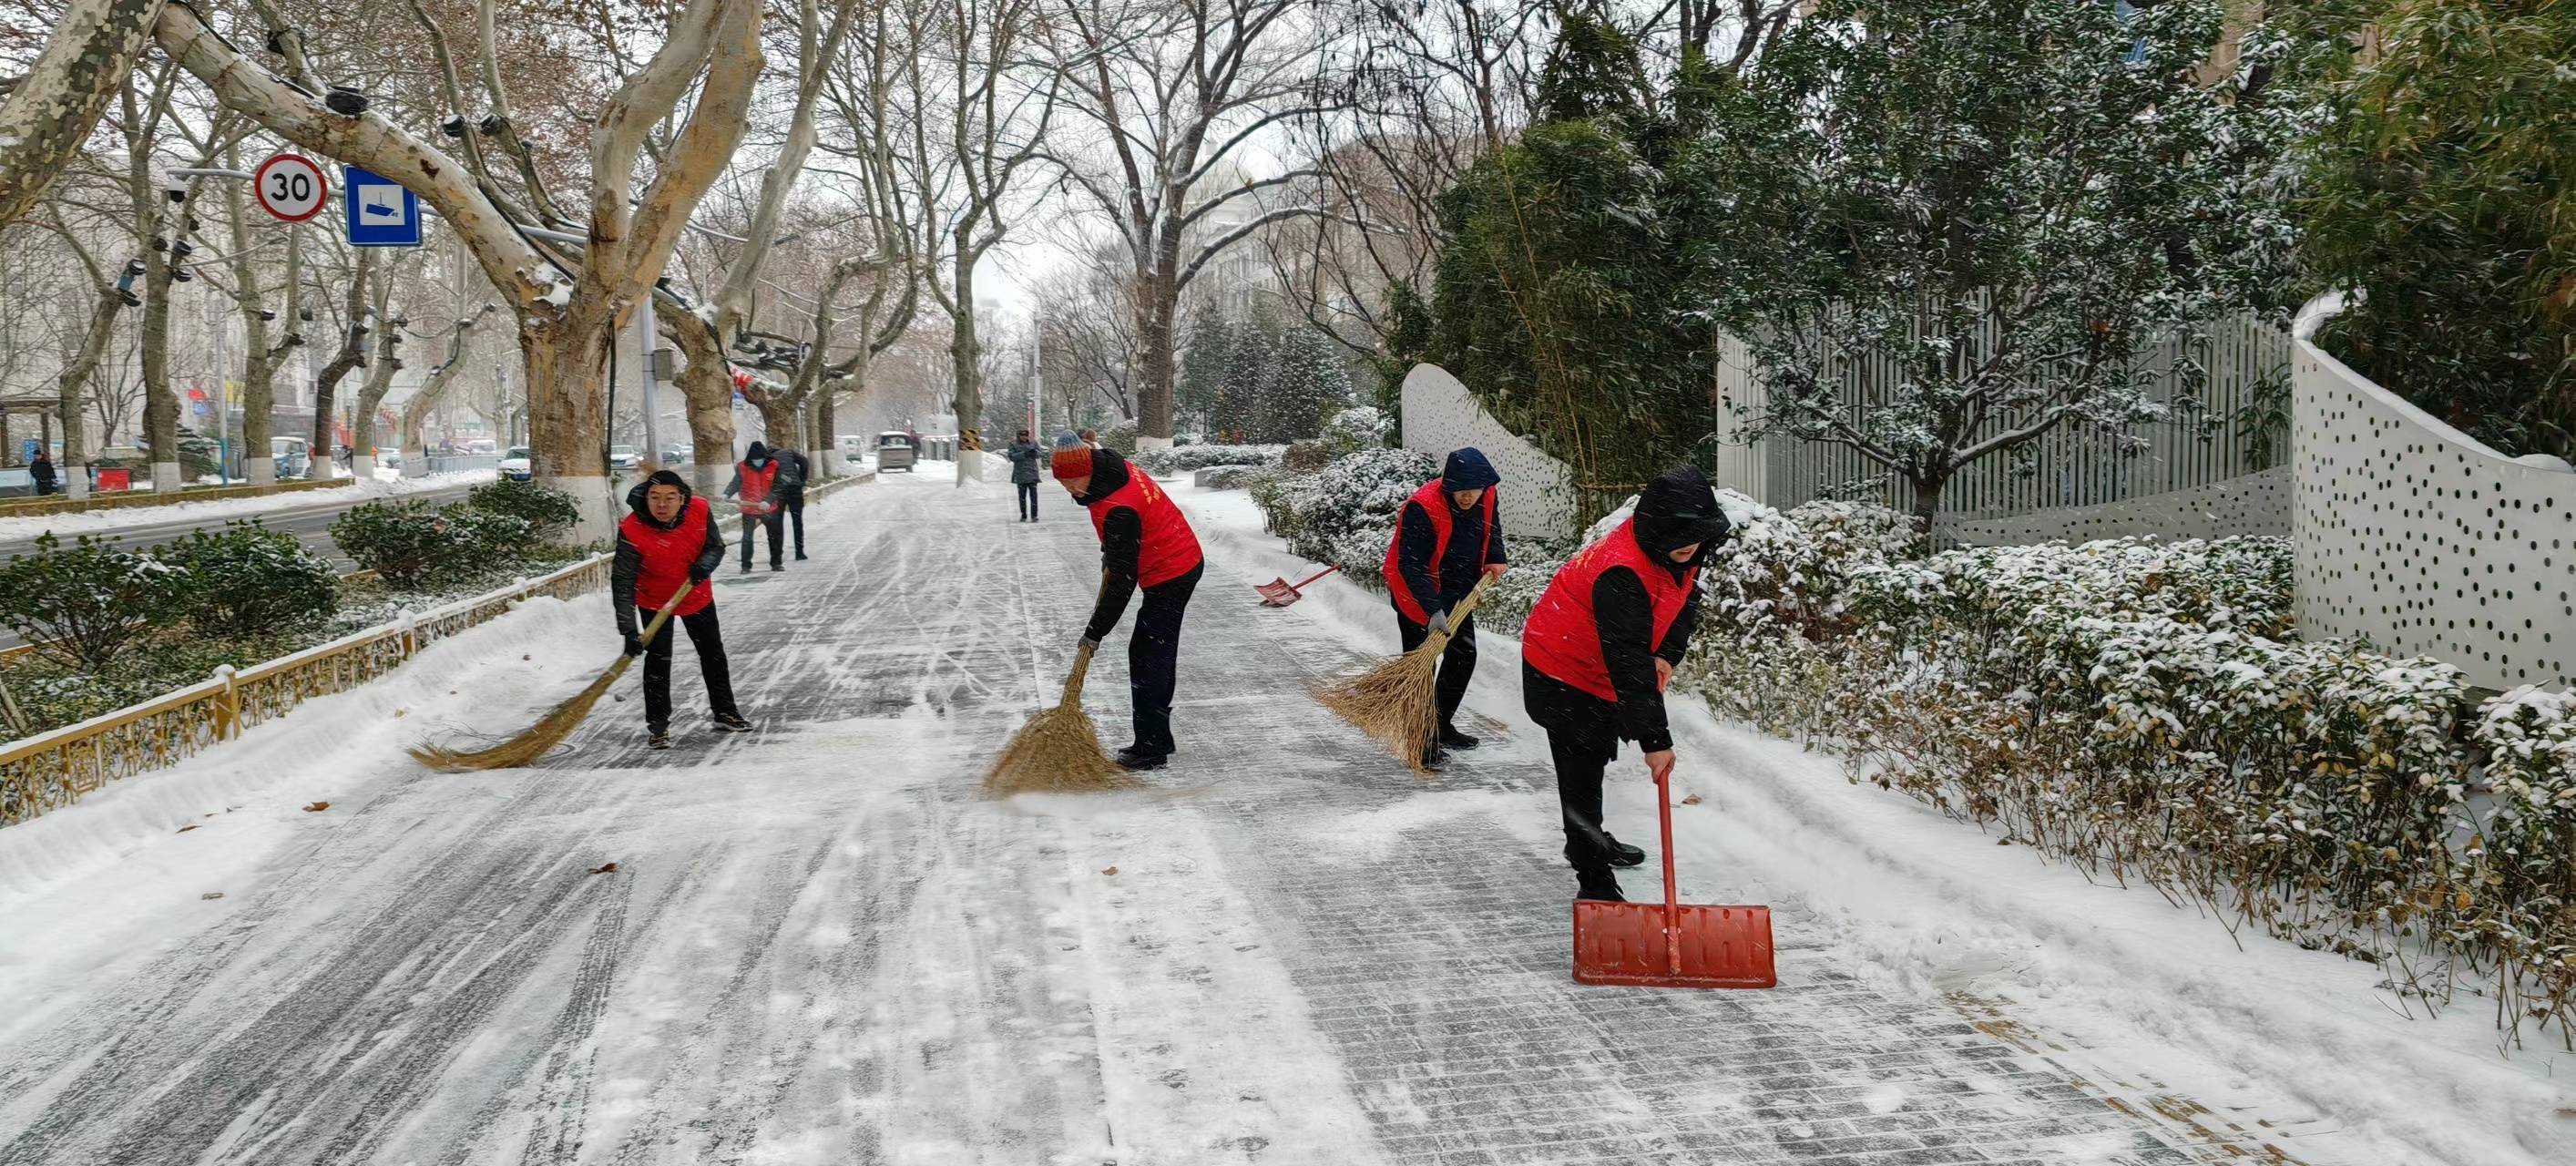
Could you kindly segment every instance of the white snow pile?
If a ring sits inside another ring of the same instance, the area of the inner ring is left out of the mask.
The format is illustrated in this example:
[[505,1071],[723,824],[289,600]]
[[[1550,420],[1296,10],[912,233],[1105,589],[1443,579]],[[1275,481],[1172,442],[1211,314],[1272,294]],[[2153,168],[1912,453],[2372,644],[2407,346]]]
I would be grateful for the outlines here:
[[346,480],[344,484],[307,491],[151,506],[124,507],[67,514],[9,517],[0,517],[0,539],[30,538],[48,531],[62,535],[112,533],[122,528],[190,521],[213,524],[226,520],[317,506],[334,506],[436,490],[494,479],[494,470],[480,469],[405,479]]

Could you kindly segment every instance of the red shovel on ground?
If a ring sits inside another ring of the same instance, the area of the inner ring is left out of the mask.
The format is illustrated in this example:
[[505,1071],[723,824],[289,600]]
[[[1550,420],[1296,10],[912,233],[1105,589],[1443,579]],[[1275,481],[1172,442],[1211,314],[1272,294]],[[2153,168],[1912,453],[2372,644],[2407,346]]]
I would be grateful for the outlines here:
[[1662,838],[1663,904],[1576,900],[1573,906],[1573,980],[1584,984],[1699,988],[1769,988],[1777,985],[1768,906],[1681,905],[1677,903],[1667,768],[1655,774]]
[[1279,607],[1289,606],[1302,597],[1302,589],[1340,568],[1329,565],[1323,570],[1292,585],[1283,578],[1275,578],[1271,582],[1253,585],[1261,597],[1261,603],[1266,606]]

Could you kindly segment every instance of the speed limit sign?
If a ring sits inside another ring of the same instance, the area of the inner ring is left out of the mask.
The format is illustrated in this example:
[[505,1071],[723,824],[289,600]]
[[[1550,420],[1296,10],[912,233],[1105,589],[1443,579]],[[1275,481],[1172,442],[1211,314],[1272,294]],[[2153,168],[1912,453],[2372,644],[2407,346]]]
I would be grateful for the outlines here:
[[275,218],[288,222],[302,222],[315,218],[324,208],[330,193],[322,169],[308,158],[293,153],[279,153],[263,161],[254,172],[255,196],[262,207]]

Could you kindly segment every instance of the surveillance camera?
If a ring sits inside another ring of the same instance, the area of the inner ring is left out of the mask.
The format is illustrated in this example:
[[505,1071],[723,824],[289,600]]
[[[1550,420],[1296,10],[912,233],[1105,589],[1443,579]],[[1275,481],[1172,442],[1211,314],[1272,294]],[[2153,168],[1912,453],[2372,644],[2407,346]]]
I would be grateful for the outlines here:
[[298,313],[300,321],[311,322],[316,318],[314,310],[310,308],[301,308]]
[[183,283],[191,282],[194,277],[186,268],[174,268],[172,276],[174,282]]
[[479,121],[478,129],[480,133],[487,137],[501,135],[508,127],[506,120],[496,115],[487,115]]
[[274,322],[277,318],[277,314],[274,310],[262,309],[259,313],[259,318],[264,322]]
[[452,116],[441,123],[441,131],[450,139],[461,139],[467,134],[467,124],[461,116]]
[[130,290],[120,287],[118,290],[118,294],[123,304],[128,307],[140,307],[143,302],[141,298]]
[[369,105],[369,98],[363,93],[347,86],[332,86],[324,100],[326,107],[339,116],[354,118],[364,113]]
[[193,246],[185,238],[175,240],[172,246],[172,254],[176,257],[183,258],[193,253]]
[[128,277],[135,277],[143,275],[147,269],[145,262],[139,258],[132,258],[126,266],[125,272]]
[[152,250],[157,252],[166,250],[168,246],[168,240],[157,235],[150,240],[150,246]]

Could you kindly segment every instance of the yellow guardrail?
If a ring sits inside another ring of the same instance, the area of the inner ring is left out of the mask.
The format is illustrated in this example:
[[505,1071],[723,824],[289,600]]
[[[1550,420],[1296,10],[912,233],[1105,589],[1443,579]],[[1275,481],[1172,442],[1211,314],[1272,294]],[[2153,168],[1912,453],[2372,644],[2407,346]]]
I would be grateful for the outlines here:
[[531,596],[570,598],[606,586],[612,557],[603,553],[552,573],[242,670],[220,669],[212,679],[121,710],[0,747],[0,827],[25,821],[68,805],[115,780],[175,764],[254,725],[283,716],[311,698],[348,691],[390,673],[428,645],[495,618]]
[[57,495],[41,499],[0,501],[0,518],[122,509],[301,492],[355,485],[356,478],[342,479],[285,481],[266,486],[189,487],[169,492],[134,490],[93,494],[83,501]]

